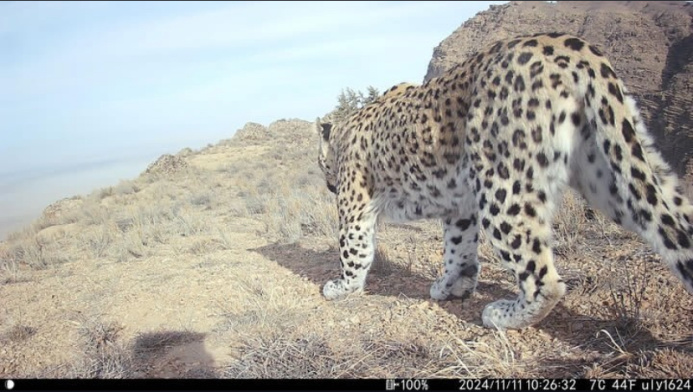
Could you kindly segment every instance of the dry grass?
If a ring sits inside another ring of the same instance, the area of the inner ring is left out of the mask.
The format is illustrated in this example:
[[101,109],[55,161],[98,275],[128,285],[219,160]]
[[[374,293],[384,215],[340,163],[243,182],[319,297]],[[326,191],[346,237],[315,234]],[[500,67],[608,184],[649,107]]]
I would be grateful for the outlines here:
[[65,214],[60,214],[62,215],[48,217],[44,215],[31,225],[30,227],[34,232],[38,232],[46,228],[57,226],[67,225],[76,222],[80,220],[80,216],[74,213],[69,213]]
[[61,263],[67,260],[54,242],[51,242],[35,234],[13,241],[5,246],[0,252],[0,269],[10,271],[16,271],[19,265],[25,265],[35,269],[44,269],[52,265]]
[[392,273],[396,271],[396,266],[390,258],[388,249],[382,245],[378,244],[376,249],[372,266],[370,272],[376,274],[387,275]]
[[0,334],[0,343],[8,345],[12,343],[19,343],[26,340],[35,335],[37,331],[36,328],[30,326],[17,324],[11,327],[5,331]]
[[82,346],[83,357],[75,362],[69,372],[72,377],[77,378],[128,378],[134,371],[133,363],[129,349],[120,341],[119,336],[124,327],[114,322],[103,322],[98,319],[83,320],[79,325],[78,330]]
[[[627,233],[584,205],[584,200],[568,192],[554,220],[556,263],[570,291],[543,324],[521,331],[496,332],[479,326],[481,310],[488,301],[514,296],[515,284],[483,237],[479,252],[483,268],[478,292],[465,301],[434,302],[428,299],[429,286],[442,269],[442,238],[440,222],[424,221],[403,225],[379,224],[377,251],[365,294],[330,303],[319,296],[322,283],[338,275],[337,208],[314,161],[312,134],[307,123],[305,134],[276,134],[276,141],[229,141],[198,151],[178,155],[189,164],[176,170],[146,173],[138,178],[54,204],[36,222],[0,243],[0,318],[0,358],[0,374],[9,376],[134,378],[139,377],[299,377],[304,378],[369,377],[690,377],[693,364],[690,317],[693,301],[651,251],[633,233]],[[193,358],[185,357],[194,351],[202,354]]]
[[123,180],[112,189],[112,193],[117,196],[124,195],[128,195],[136,193],[140,191],[140,186],[133,181],[127,180]]
[[[279,334],[264,336],[249,336],[241,348],[241,359],[225,369],[224,376],[230,378],[299,378],[303,379],[320,378],[385,378],[392,374],[409,375],[413,377],[424,374],[435,360],[435,353],[430,352],[427,342],[397,341],[383,341],[383,339],[363,337],[348,347],[332,348],[330,342],[322,336],[310,333],[299,336],[287,336]],[[387,363],[387,369],[382,365]]]

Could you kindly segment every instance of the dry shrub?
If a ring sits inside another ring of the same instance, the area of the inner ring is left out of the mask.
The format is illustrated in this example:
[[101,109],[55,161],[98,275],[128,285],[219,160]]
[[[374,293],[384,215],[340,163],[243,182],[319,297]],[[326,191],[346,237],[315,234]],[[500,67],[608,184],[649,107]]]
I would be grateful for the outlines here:
[[106,255],[107,250],[114,241],[113,234],[112,234],[114,230],[112,224],[104,224],[100,227],[95,229],[82,232],[79,236],[91,254],[93,258],[100,258]]
[[71,224],[79,221],[81,217],[79,211],[73,211],[63,212],[59,214],[53,214],[48,216],[44,214],[35,220],[31,225],[29,229],[34,232],[38,232],[46,228],[63,225]]
[[58,264],[67,261],[66,257],[56,248],[56,244],[48,241],[40,236],[35,235],[33,236],[24,238],[20,240],[16,240],[9,244],[8,249],[4,252],[3,265],[10,267],[17,264],[23,264],[35,269],[44,269],[54,264]]
[[11,327],[0,333],[0,344],[5,345],[16,343],[20,343],[32,337],[37,333],[37,329],[33,327],[26,325],[20,324],[16,324]]
[[88,318],[84,317],[77,322],[80,341],[82,348],[82,356],[72,364],[67,376],[73,378],[130,378],[135,370],[131,351],[128,346],[120,341],[120,336],[123,326],[114,322],[105,322],[97,317]]
[[134,181],[128,180],[121,180],[116,186],[112,188],[112,193],[119,196],[126,195],[131,195],[136,193],[140,191],[140,187]]
[[376,248],[373,263],[372,261],[371,273],[383,275],[387,275],[391,273],[397,269],[396,264],[391,260],[388,249],[381,244],[377,244]]
[[172,220],[176,223],[177,233],[181,236],[188,237],[199,234],[208,230],[209,228],[205,220],[199,212],[188,208],[181,208],[179,209],[174,209],[173,212],[174,219]]
[[101,225],[109,221],[111,211],[106,207],[101,205],[100,202],[92,198],[87,198],[84,202],[81,207],[81,219],[79,219],[79,222],[86,226],[93,225]]
[[311,193],[291,188],[285,185],[278,188],[277,192],[268,197],[265,206],[267,211],[261,218],[267,228],[267,234],[272,238],[284,243],[292,243],[306,235],[323,236],[330,238],[336,238],[338,233],[338,218],[336,208],[328,195],[315,192]]

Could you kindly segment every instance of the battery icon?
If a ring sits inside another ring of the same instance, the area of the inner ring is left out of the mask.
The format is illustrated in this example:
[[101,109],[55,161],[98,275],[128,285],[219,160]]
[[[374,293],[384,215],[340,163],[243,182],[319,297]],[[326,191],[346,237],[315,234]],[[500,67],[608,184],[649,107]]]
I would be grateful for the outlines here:
[[387,379],[386,382],[386,390],[391,391],[396,389],[399,385],[399,383],[397,383],[395,379]]

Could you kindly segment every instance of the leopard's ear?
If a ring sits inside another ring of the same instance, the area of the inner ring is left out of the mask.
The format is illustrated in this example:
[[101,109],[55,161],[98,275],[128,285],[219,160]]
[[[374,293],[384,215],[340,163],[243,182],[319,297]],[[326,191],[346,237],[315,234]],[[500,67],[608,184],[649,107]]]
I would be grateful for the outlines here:
[[321,135],[322,139],[325,141],[329,141],[329,138],[332,127],[332,123],[324,123],[319,119],[321,118],[317,117],[315,123],[315,128],[319,135]]

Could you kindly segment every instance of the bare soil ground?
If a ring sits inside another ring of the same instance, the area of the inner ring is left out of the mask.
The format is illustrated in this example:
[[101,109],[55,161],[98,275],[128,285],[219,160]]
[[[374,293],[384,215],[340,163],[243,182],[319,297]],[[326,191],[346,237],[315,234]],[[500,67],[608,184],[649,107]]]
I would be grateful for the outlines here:
[[157,162],[138,178],[51,205],[41,218],[0,245],[0,378],[37,377],[170,378],[503,377],[629,377],[690,378],[693,374],[693,299],[660,262],[659,257],[637,238],[584,207],[582,200],[569,193],[555,222],[557,263],[570,288],[566,297],[542,323],[526,330],[501,332],[480,326],[480,313],[487,302],[516,295],[514,279],[501,265],[486,242],[481,245],[482,273],[477,293],[465,301],[435,302],[427,296],[431,282],[440,273],[442,244],[440,224],[434,221],[380,225],[378,257],[367,283],[367,293],[328,303],[321,295],[321,285],[338,274],[336,243],[337,210],[315,163],[315,138],[308,122],[288,121],[275,124],[273,138],[234,138],[197,152],[187,150]]

